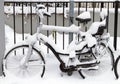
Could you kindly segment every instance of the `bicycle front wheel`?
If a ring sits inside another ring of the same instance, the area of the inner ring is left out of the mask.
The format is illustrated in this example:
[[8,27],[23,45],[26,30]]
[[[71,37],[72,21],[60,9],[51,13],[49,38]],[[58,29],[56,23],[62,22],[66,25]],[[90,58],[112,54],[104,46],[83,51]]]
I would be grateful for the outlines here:
[[33,48],[32,50],[32,54],[27,63],[24,67],[21,67],[20,63],[23,57],[25,57],[27,54],[29,49],[29,45],[19,45],[21,46],[17,46],[11,49],[5,56],[3,62],[3,66],[4,74],[7,75],[7,73],[13,74],[14,75],[18,77],[29,77],[34,76],[38,74],[42,75],[41,76],[42,78],[45,70],[45,63],[44,59],[42,55],[37,49]]
[[117,79],[119,78],[120,74],[120,55],[116,60],[114,68],[114,72]]

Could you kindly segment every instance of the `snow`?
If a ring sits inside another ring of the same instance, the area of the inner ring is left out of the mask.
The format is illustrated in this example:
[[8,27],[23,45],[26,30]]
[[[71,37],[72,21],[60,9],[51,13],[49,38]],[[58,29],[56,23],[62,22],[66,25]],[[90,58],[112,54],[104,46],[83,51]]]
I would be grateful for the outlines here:
[[[64,17],[67,18],[69,14],[68,15],[69,11],[69,7],[65,7],[63,12],[63,8],[61,7],[57,7],[57,9],[56,13],[59,14],[63,14],[64,11]],[[4,6],[4,14],[5,12],[8,16],[9,15],[13,14],[13,6]],[[23,14],[27,15],[26,16],[31,13],[31,9],[30,6],[24,6],[23,9]],[[15,6],[15,15],[20,14],[22,14],[22,7],[20,6]],[[54,14],[55,12],[55,7],[48,7],[48,11],[50,14]],[[105,11],[101,13],[101,18],[102,17],[104,17],[102,15],[107,14],[107,8],[102,8],[102,11]],[[115,9],[114,8],[110,8],[109,11],[109,13],[114,13],[115,11]],[[95,8],[95,12],[98,13],[102,12],[101,11],[100,8]],[[35,6],[34,8],[32,5],[32,13],[35,14],[36,14]],[[87,11],[92,12],[93,12],[93,8],[88,8],[87,7]],[[83,11],[81,12],[86,11],[86,8],[80,8],[80,11]],[[74,12],[77,12],[78,10],[79,9],[75,7],[74,10]],[[47,11],[47,7],[45,7],[45,11]],[[118,9],[119,14],[120,13],[120,9]],[[89,15],[88,17],[90,17]]]
[[78,16],[77,17],[77,18],[84,19],[91,19],[90,12],[87,11],[82,13]]
[[[4,11],[5,13],[10,15],[13,14],[14,10],[13,12],[13,6],[4,6]],[[23,14],[27,15],[26,16],[31,13],[31,9],[30,6],[24,6],[23,9]],[[22,14],[22,7],[20,6],[15,6],[15,15],[20,14]],[[49,13],[51,14],[55,13],[55,7],[49,7],[48,10]],[[57,7],[57,9],[56,13],[59,14],[63,13],[63,8],[59,7]],[[36,14],[35,6],[34,8],[32,5],[32,14]],[[64,17],[67,17],[66,9],[68,8],[65,8],[64,13]],[[46,6],[44,10],[47,11],[47,7]]]
[[79,32],[79,29],[82,28],[77,26],[73,24],[69,27],[64,27],[58,26],[48,25],[50,26],[46,25],[42,25],[44,26],[40,29],[42,30],[46,30],[53,31],[62,32],[69,33],[70,32],[75,33]]
[[[3,0],[6,1],[20,1],[18,2],[23,1],[30,1],[34,2],[38,1],[47,2],[69,2],[71,0]],[[78,1],[85,2],[83,1],[88,2],[86,1],[90,2],[88,1],[92,2],[93,1],[98,1],[99,2],[100,1],[109,2],[107,1],[112,2],[117,0],[85,0],[87,1],[83,0],[73,0],[77,2]],[[120,0],[118,0],[118,1],[119,1]]]
[[100,14],[101,19],[104,20],[108,15],[106,10],[102,10]]
[[99,27],[104,26],[105,26],[106,22],[106,19],[101,22],[93,22],[87,32],[91,34],[96,34],[98,30]]
[[[120,83],[120,79],[118,80],[116,80],[114,74],[111,70],[107,72],[103,73],[105,74],[99,74],[98,72],[98,75],[93,73],[90,75],[89,73],[86,77],[86,79],[82,79],[79,75],[78,72],[74,72],[72,76],[68,76],[67,74],[63,73],[61,73],[61,72],[59,68],[59,63],[55,57],[54,58],[53,53],[50,52],[49,54],[45,53],[46,54],[45,58],[46,64],[46,70],[45,74],[43,78],[39,78],[41,77],[38,75],[32,78],[19,78],[15,77],[10,74],[6,77],[1,77],[0,80],[0,84],[34,84],[32,83],[36,84],[40,84],[38,83],[45,84],[49,84],[47,83],[54,84],[75,84],[75,82],[79,84],[79,83],[84,84],[108,84],[106,83],[111,84],[118,84]],[[5,27],[6,33],[5,31],[6,37],[6,48],[12,44],[10,43],[14,44],[13,39],[12,34],[13,36],[13,31],[9,26],[5,25]],[[21,34],[17,34],[16,32],[17,41],[20,42],[22,38]],[[57,39],[58,43],[59,42],[61,38],[59,38],[63,36],[57,33],[58,38]],[[120,39],[118,36],[118,49],[120,45]],[[113,37],[111,37],[111,44],[113,41]],[[53,37],[51,36],[48,38],[53,39]],[[25,34],[25,36],[27,36],[30,34]],[[9,35],[11,35],[11,38],[9,38]],[[46,50],[45,47],[43,46],[44,48],[42,48]],[[67,40],[69,39],[67,39],[65,40],[68,42]],[[62,74],[64,75],[62,76],[61,74]],[[66,39],[68,36],[66,38],[66,36],[65,34]],[[59,46],[61,47],[60,44]]]

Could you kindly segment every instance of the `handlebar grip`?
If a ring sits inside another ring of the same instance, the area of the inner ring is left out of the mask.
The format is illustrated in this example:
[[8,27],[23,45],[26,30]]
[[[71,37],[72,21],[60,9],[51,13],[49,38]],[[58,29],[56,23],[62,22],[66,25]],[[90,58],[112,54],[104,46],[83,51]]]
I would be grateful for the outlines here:
[[45,13],[44,12],[44,16],[52,17],[51,16],[51,14]]

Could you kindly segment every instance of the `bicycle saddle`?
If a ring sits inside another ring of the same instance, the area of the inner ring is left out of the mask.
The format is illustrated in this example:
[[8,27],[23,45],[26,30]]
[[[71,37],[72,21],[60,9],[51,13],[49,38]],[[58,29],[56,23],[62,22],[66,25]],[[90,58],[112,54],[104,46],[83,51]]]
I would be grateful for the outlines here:
[[91,21],[91,19],[90,12],[86,12],[88,11],[84,12],[77,16],[76,19],[78,21],[81,23],[86,23],[90,21]]

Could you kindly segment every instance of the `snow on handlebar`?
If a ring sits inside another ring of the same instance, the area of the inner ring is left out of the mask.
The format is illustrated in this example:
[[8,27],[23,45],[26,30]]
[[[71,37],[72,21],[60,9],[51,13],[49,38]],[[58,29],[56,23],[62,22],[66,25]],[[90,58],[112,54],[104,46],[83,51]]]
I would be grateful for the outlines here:
[[[49,17],[51,16],[51,13],[50,12],[47,12],[47,10],[46,9],[45,6],[41,4],[38,4],[36,5],[36,12],[37,14],[42,16],[42,15],[45,15]],[[41,15],[41,14],[43,14]]]
[[67,33],[71,32],[74,33],[78,33],[80,31],[80,27],[73,24],[71,26],[67,27],[58,26],[48,25],[43,25],[41,29],[41,30],[45,30],[54,31]]

